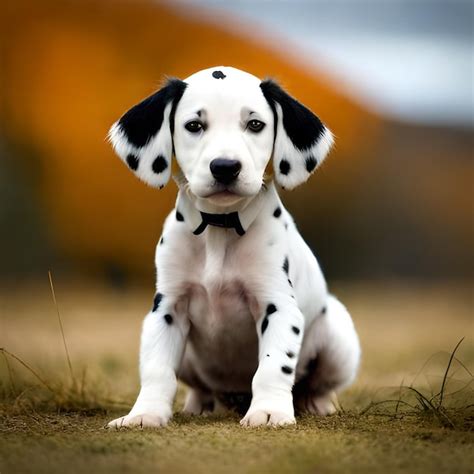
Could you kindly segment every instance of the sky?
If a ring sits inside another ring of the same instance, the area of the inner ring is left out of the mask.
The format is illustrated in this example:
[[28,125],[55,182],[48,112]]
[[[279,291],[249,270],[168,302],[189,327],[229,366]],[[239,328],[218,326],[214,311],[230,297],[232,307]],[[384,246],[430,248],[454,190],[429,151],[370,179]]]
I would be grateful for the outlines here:
[[[473,2],[466,0],[233,0],[180,0],[184,8],[195,7],[194,11],[217,23],[225,22],[235,28],[242,23],[257,37],[264,36],[280,49],[298,50],[299,60],[329,72],[357,99],[374,110],[400,120],[445,125],[474,126],[473,113]],[[202,7],[210,13],[206,14],[201,11]]]

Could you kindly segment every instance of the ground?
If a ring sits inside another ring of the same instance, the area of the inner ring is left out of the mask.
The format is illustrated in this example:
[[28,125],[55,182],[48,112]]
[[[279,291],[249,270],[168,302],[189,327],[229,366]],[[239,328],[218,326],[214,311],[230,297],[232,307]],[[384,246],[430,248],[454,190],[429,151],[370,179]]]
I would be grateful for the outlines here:
[[[104,429],[105,422],[127,412],[138,390],[137,357],[141,320],[151,305],[153,289],[130,288],[111,289],[99,284],[57,280],[55,289],[72,368],[71,376],[48,281],[46,277],[44,282],[32,284],[4,284],[0,289],[0,346],[6,350],[0,369],[0,473],[35,472],[82,472],[251,473],[441,472],[472,472],[474,467],[472,366],[474,362],[472,293],[469,285],[456,283],[430,285],[383,283],[336,284],[332,290],[349,306],[360,335],[363,351],[363,360],[357,382],[338,398],[340,408],[337,414],[327,418],[299,417],[297,426],[277,429],[242,429],[234,414],[193,418],[177,414],[168,427],[155,431]],[[453,358],[443,387],[444,377],[454,346],[465,337]],[[177,412],[182,406],[184,387],[180,387],[176,405]],[[24,367],[14,356],[18,357],[30,367]]]

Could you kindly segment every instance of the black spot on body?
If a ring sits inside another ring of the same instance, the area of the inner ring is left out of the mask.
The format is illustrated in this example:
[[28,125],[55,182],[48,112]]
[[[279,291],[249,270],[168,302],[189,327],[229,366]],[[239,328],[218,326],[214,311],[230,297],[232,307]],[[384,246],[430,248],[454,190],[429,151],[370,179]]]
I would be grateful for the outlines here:
[[286,256],[282,267],[284,272],[288,275],[289,273],[289,260]]
[[165,321],[168,325],[171,325],[173,323],[173,319],[172,315],[168,314],[167,313],[164,317]]
[[153,161],[152,165],[152,169],[155,174],[159,174],[163,172],[168,166],[168,164],[166,160],[162,155],[158,155],[156,159]]
[[293,285],[291,280],[289,279],[288,278],[288,282],[291,288],[292,287],[293,289]]
[[176,220],[180,222],[183,222],[184,220],[184,216],[178,211],[176,211]]
[[288,351],[286,354],[288,358],[294,358],[295,354],[291,351]]
[[265,332],[268,326],[268,316],[265,316],[262,322],[261,329],[261,334],[263,335]]
[[327,308],[328,307],[324,306],[321,311],[321,314],[326,314],[327,310]]
[[297,335],[301,334],[300,333],[300,329],[298,327],[294,326],[292,326],[292,331]]
[[268,316],[276,312],[277,310],[276,306],[274,304],[270,303],[267,307],[266,312],[266,316]]
[[281,215],[282,211],[280,207],[277,207],[274,212],[273,215],[275,218],[279,218]]
[[225,79],[227,77],[222,71],[218,70],[217,71],[213,71],[212,76],[213,78],[218,79]]
[[160,293],[157,293],[154,298],[153,302],[153,306],[152,311],[155,312],[158,308],[163,297],[164,296]]
[[278,120],[275,106],[275,102],[281,105],[282,111],[282,119],[284,128],[288,136],[298,150],[303,151],[310,149],[316,143],[323,133],[325,128],[320,119],[307,108],[292,97],[286,92],[275,82],[271,80],[265,80],[259,85],[274,114],[276,125]]
[[126,158],[126,162],[130,169],[134,171],[135,171],[138,169],[139,161],[138,157],[132,154],[128,154]]
[[293,369],[291,367],[287,366],[282,366],[281,369],[283,373],[287,374],[291,374],[293,373]]
[[160,240],[160,245],[163,245],[164,243],[164,237],[162,236]]
[[290,163],[287,160],[283,159],[280,162],[279,167],[281,174],[286,175],[288,175],[290,171],[291,167]]
[[138,148],[145,146],[148,142],[160,129],[164,118],[164,111],[169,102],[173,102],[173,107],[170,116],[170,125],[171,131],[173,131],[174,119],[174,111],[186,88],[187,84],[181,80],[175,79],[171,79],[164,87],[133,107],[122,116],[118,123],[120,129],[125,135],[128,141],[133,145]]
[[314,170],[317,165],[317,160],[312,156],[310,156],[306,158],[305,162],[306,166],[306,170],[310,173]]
[[261,327],[261,330],[262,336],[266,330],[268,326],[269,320],[269,316],[277,311],[277,309],[275,305],[271,303],[267,306],[265,316],[263,319]]

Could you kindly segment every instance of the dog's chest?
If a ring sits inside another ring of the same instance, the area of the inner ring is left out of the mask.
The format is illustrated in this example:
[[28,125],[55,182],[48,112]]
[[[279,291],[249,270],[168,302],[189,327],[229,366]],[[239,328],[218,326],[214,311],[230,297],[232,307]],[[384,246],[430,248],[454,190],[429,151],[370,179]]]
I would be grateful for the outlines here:
[[186,284],[187,316],[191,322],[186,358],[198,371],[208,384],[216,390],[229,390],[248,386],[249,379],[255,370],[257,361],[257,346],[258,342],[255,325],[255,321],[259,313],[258,303],[252,291],[252,265],[245,253],[229,246],[223,252],[216,246],[206,253],[205,247],[201,249],[200,265],[195,266],[192,278]]

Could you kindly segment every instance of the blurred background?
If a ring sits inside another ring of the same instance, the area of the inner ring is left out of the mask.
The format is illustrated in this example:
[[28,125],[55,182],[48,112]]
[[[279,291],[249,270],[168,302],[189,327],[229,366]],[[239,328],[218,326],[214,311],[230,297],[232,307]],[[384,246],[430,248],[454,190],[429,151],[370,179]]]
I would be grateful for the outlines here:
[[273,76],[328,124],[337,137],[336,146],[325,165],[306,186],[283,196],[306,239],[317,254],[329,279],[448,279],[470,277],[472,270],[473,216],[472,212],[473,156],[472,5],[471,1],[279,0],[201,0],[172,2],[88,0],[84,1],[18,0],[4,4],[1,21],[0,126],[0,278],[10,280],[44,276],[50,267],[57,274],[96,276],[116,284],[153,279],[153,252],[164,218],[172,207],[176,192],[174,183],[161,191],[146,188],[118,161],[105,139],[109,127],[125,110],[155,90],[166,75],[183,78],[200,69],[216,65],[232,65],[262,77]]
[[282,196],[307,241],[317,255],[333,289],[350,308],[362,339],[364,366],[359,384],[397,383],[436,350],[450,350],[463,335],[470,339],[462,345],[464,361],[474,361],[472,281],[473,259],[473,8],[471,0],[252,0],[136,1],[118,0],[17,0],[3,3],[0,24],[0,345],[39,364],[65,360],[46,272],[52,270],[72,360],[100,367],[122,392],[126,385],[131,401],[136,390],[136,358],[141,320],[150,307],[154,285],[153,255],[164,217],[171,211],[177,194],[174,182],[159,192],[138,181],[114,154],[106,139],[109,127],[123,112],[159,87],[165,76],[185,77],[198,70],[217,65],[231,65],[262,77],[273,76],[292,94],[317,113],[336,135],[336,146],[325,164],[306,185]]

